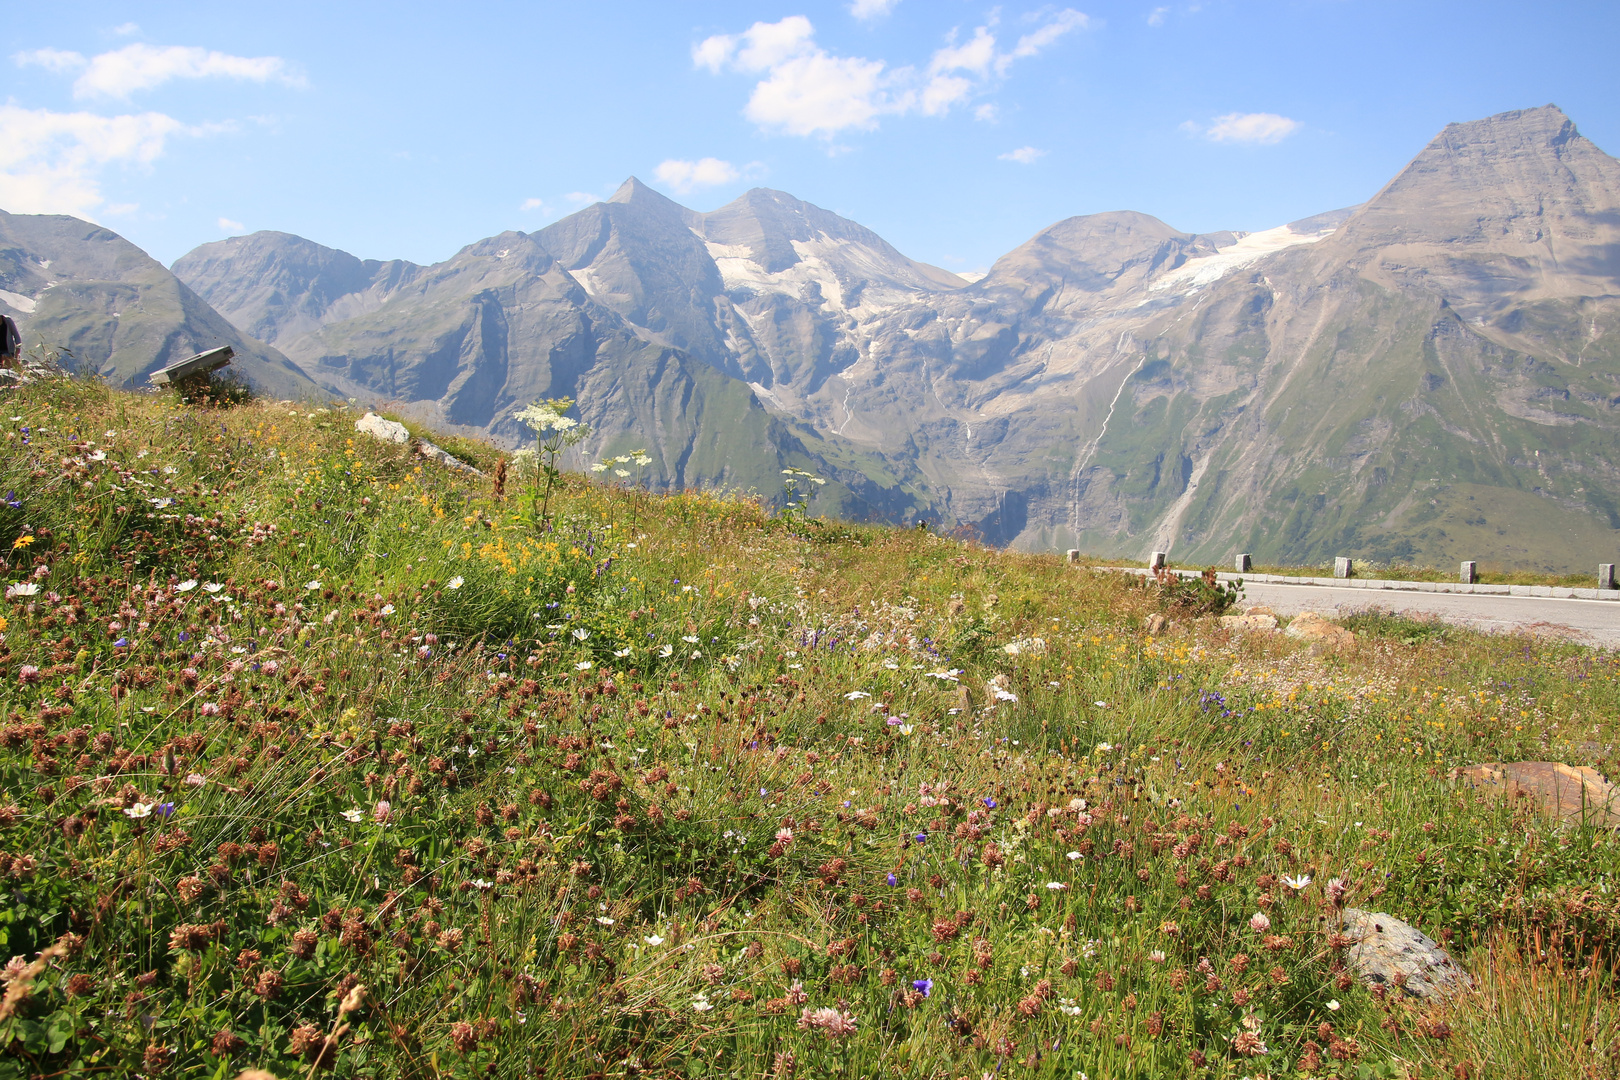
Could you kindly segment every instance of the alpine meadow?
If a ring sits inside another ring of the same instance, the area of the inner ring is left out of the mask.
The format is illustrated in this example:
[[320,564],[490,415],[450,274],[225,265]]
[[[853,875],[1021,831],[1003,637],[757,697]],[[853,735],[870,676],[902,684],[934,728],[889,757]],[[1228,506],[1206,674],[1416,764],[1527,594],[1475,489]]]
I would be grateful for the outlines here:
[[1550,0],[1531,17],[1505,2],[994,5],[888,0],[616,5],[146,5],[89,0],[8,11],[0,144],[0,1080],[1620,1080],[1620,164],[1613,152],[1620,9]]

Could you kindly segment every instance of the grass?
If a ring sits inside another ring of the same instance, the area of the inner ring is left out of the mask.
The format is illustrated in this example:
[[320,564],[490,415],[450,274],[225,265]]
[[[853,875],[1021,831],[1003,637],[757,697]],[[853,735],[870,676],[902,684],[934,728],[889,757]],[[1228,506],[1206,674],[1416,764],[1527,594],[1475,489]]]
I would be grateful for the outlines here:
[[[548,522],[525,520],[527,498],[495,502],[487,484],[355,433],[356,413],[264,401],[217,412],[57,379],[10,390],[0,421],[0,549],[6,553],[0,672],[0,872],[10,893],[0,919],[7,994],[0,1011],[0,1075],[307,1076],[789,1077],[1457,1076],[1611,1075],[1617,839],[1604,829],[1566,828],[1453,783],[1449,770],[1478,761],[1552,759],[1605,767],[1619,698],[1612,654],[1364,615],[1355,652],[1321,657],[1283,637],[1228,638],[1213,620],[1178,616],[1163,637],[1144,628],[1186,591],[908,530],[812,525],[698,491],[653,498],[568,477]],[[1341,901],[1400,915],[1446,943],[1479,977],[1479,992],[1425,1012],[1360,987],[1334,938]],[[1549,1031],[1541,1016],[1568,1017],[1591,1041]]]

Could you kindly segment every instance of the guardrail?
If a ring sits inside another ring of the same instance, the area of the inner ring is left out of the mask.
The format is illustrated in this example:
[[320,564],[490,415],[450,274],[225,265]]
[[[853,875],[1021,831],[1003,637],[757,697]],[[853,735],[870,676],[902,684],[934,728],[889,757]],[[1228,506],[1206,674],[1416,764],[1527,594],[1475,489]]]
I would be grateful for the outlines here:
[[[1223,582],[1241,580],[1247,583],[1309,586],[1384,591],[1468,594],[1588,600],[1620,602],[1620,590],[1550,586],[1429,582],[1327,577],[1297,577],[1284,575],[1248,574],[1217,572],[1216,579]],[[1145,576],[1156,574],[1154,570],[1135,567],[1097,567]],[[1167,569],[1163,571],[1184,578],[1201,578],[1203,571]]]

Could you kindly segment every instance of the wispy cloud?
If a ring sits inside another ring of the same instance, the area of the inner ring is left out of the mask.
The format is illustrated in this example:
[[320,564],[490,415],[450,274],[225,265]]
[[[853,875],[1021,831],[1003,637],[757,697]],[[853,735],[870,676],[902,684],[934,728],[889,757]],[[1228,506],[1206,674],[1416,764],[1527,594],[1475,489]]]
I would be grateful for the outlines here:
[[104,117],[86,112],[60,112],[0,104],[0,130],[6,134],[0,142],[0,205],[15,213],[57,213],[88,217],[105,202],[98,181],[103,170],[111,166],[150,166],[164,151],[167,141],[174,136],[211,134],[220,129],[212,126],[189,126],[170,116],[155,112]]
[[1146,19],[1147,23],[1150,27],[1159,27],[1163,25],[1170,10],[1168,6],[1160,6],[1154,8],[1149,14]]
[[605,201],[605,197],[590,193],[577,191],[567,193],[564,197],[566,200],[577,205],[586,205]]
[[217,219],[217,224],[220,229],[227,232],[239,234],[246,231],[246,226],[242,223],[222,216]]
[[[8,102],[0,107],[0,204],[13,212],[69,214],[87,218],[98,212],[112,214],[132,212],[133,203],[107,203],[101,189],[102,177],[110,168],[150,168],[174,137],[204,137],[237,130],[234,120],[194,125],[157,111],[110,115],[25,108]],[[42,48],[12,54],[17,66],[39,68],[56,75],[76,75],[72,91],[76,98],[121,99],[176,79],[224,78],[301,86],[303,78],[281,57],[241,57],[208,49],[134,44],[89,57],[70,50]],[[138,32],[140,27],[130,22],[113,30],[121,36]],[[220,218],[220,227],[241,230],[241,224]]]
[[526,212],[540,210],[544,210],[546,205],[543,199],[531,197],[524,200],[520,205],[520,210]]
[[1036,55],[1068,33],[1089,25],[1085,14],[1066,9],[1048,14],[1037,28],[1018,38],[1010,50],[1000,49],[992,21],[975,29],[971,37],[959,43],[955,33],[922,70],[909,66],[890,68],[884,60],[835,55],[817,44],[812,23],[802,15],[789,16],[774,23],[758,22],[740,34],[711,36],[692,48],[693,64],[715,73],[730,70],[759,76],[743,114],[762,128],[800,136],[833,137],[847,130],[873,130],[881,117],[918,113],[932,117],[946,114],[1005,75],[1015,61]]
[[131,36],[140,33],[141,28],[138,23],[132,22],[126,22],[114,28],[112,34],[119,36]]
[[1034,31],[1020,37],[1011,53],[997,57],[998,73],[1004,74],[1006,69],[1014,60],[1032,57],[1070,32],[1087,28],[1091,22],[1086,15],[1073,9],[1064,9],[1053,16],[1043,25]]
[[1046,155],[1047,151],[1027,145],[999,155],[998,160],[1010,161],[1026,165],[1031,164],[1040,158]]
[[1183,130],[1215,142],[1258,144],[1273,144],[1281,141],[1301,128],[1302,122],[1273,113],[1234,113],[1217,116],[1208,126],[1192,121],[1184,122],[1181,126]]
[[298,88],[307,84],[304,78],[285,60],[276,56],[244,57],[198,47],[159,46],[137,43],[87,58],[78,52],[48,48],[16,53],[13,59],[21,66],[38,66],[59,74],[79,72],[72,89],[76,99],[110,98],[125,99],[135,92],[151,89],[175,79],[223,78],[264,83],[273,81]]
[[697,188],[717,186],[735,182],[743,177],[746,171],[757,169],[758,165],[751,165],[748,170],[740,170],[730,162],[711,157],[694,160],[668,159],[660,163],[654,170],[654,177],[657,182],[683,195]]
[[849,5],[850,12],[856,19],[864,21],[876,19],[888,15],[898,4],[900,0],[854,0]]

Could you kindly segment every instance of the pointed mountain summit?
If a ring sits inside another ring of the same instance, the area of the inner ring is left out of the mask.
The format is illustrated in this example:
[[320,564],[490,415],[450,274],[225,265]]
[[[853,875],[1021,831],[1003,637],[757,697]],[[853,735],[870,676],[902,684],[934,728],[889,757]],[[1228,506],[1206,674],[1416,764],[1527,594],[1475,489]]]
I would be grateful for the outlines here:
[[1508,300],[1620,292],[1620,164],[1580,134],[1573,122],[1553,104],[1538,108],[1507,112],[1477,121],[1450,124],[1346,224],[1330,250],[1386,279],[1422,283],[1459,299],[1468,309],[1488,310]]

